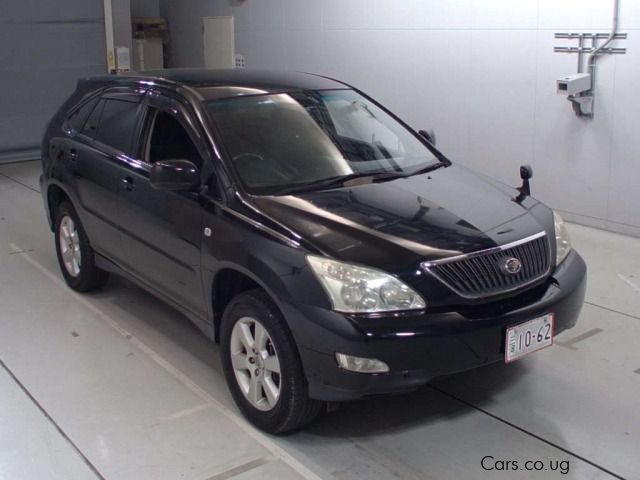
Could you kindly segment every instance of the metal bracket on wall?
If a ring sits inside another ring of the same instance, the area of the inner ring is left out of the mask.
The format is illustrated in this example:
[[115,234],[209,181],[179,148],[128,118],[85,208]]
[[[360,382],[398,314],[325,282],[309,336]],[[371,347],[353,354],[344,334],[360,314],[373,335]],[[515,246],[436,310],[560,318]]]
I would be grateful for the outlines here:
[[[584,54],[589,54],[596,50],[598,39],[605,39],[609,37],[609,34],[605,33],[598,33],[594,34],[590,33],[555,33],[553,38],[561,39],[578,40],[578,47],[558,46],[554,46],[554,52],[559,53],[578,53],[578,73],[582,72],[583,58]],[[617,48],[608,47],[600,49],[598,54],[626,54],[626,48]],[[627,33],[617,33],[612,39],[627,39]],[[587,47],[583,45],[586,39],[591,41],[591,46]]]
[[[554,46],[554,52],[559,53],[578,53],[577,66],[577,70],[578,74],[583,73],[584,57],[585,54],[589,55],[588,70],[590,77],[590,88],[582,92],[567,96],[567,99],[571,101],[574,111],[577,116],[593,117],[593,103],[595,80],[595,57],[606,54],[626,54],[626,48],[612,47],[608,47],[611,41],[615,40],[626,39],[628,34],[615,32],[617,24],[617,17],[614,21],[614,32],[607,34],[608,33],[555,33],[553,38],[569,40],[578,40],[578,46]],[[605,42],[599,46],[600,40],[605,40]],[[589,41],[589,46],[584,44]]]

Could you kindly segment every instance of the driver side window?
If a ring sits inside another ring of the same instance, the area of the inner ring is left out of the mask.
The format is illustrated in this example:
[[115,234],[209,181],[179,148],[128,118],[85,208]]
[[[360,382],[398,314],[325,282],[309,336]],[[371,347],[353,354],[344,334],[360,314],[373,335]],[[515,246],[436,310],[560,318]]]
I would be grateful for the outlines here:
[[145,161],[152,164],[158,161],[175,159],[188,160],[194,163],[198,168],[202,168],[202,159],[196,146],[183,126],[173,115],[163,111],[155,110],[152,121],[151,132],[146,150]]

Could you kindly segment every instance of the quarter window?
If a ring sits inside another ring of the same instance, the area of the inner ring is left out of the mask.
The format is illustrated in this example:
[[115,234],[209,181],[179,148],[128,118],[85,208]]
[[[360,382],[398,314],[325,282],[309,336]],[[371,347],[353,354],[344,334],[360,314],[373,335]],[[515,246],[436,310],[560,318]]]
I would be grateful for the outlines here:
[[81,132],[86,121],[88,117],[92,112],[98,101],[99,100],[95,98],[85,103],[74,111],[68,118],[67,121],[68,126],[75,132]]
[[82,133],[90,138],[94,138],[96,133],[101,114],[104,107],[105,100],[100,100],[99,102],[88,117],[82,129]]

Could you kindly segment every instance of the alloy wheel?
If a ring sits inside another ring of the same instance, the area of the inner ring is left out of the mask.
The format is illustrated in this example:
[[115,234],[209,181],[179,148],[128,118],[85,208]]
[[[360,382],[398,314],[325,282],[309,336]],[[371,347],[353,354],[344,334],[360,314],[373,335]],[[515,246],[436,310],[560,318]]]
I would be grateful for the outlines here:
[[253,407],[262,411],[269,411],[275,407],[280,396],[281,386],[280,361],[269,333],[259,321],[250,317],[242,317],[234,325],[231,333],[230,346],[231,361],[237,382],[244,395]]
[[69,275],[76,277],[80,274],[81,264],[82,262],[80,244],[80,238],[73,219],[66,214],[60,221],[59,230],[59,240],[60,250],[65,268]]

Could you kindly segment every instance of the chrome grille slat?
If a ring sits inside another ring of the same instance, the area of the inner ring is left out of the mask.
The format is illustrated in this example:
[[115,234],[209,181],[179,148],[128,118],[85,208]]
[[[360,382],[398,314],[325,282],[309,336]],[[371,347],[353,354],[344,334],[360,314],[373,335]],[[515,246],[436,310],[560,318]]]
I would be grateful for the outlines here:
[[477,257],[481,260],[486,272],[488,272],[489,277],[491,281],[491,287],[495,289],[499,288],[500,284],[499,279],[499,273],[493,264],[484,256]]
[[[471,261],[473,265],[475,273],[476,272],[481,272],[483,268],[480,258],[472,258]],[[491,288],[491,285],[487,276],[479,275],[478,276],[478,277],[482,286],[482,288]]]
[[453,275],[448,272],[442,272],[443,276],[447,279],[447,283],[453,284],[457,284],[458,282],[457,278]]
[[537,255],[533,254],[535,247],[532,245],[523,245],[521,249],[523,255],[526,260],[526,264],[530,265],[532,270],[532,274],[536,275],[539,270],[539,264],[537,260]]
[[[507,245],[456,257],[430,262],[423,262],[423,268],[432,274],[455,292],[466,298],[479,298],[503,293],[521,288],[542,278],[550,271],[551,265],[549,242],[545,232],[540,233],[519,241]],[[517,274],[508,274],[500,270],[499,264],[511,257],[517,258],[522,263],[522,268]]]
[[466,278],[468,278],[472,286],[472,288],[477,290],[481,288],[478,280],[473,269],[466,262],[458,264]]
[[528,257],[530,257],[532,262],[536,267],[536,272],[538,272],[542,271],[542,266],[540,260],[540,250],[538,246],[536,245],[531,245],[531,247],[527,249],[527,253]]
[[452,265],[457,283],[462,285],[466,288],[470,290],[474,288],[470,281],[465,274],[464,269],[460,264]]
[[540,251],[537,245],[534,244],[525,249],[526,254],[528,258],[532,265],[535,265],[535,271],[539,274],[542,269],[540,261]]
[[539,263],[539,267],[538,267],[540,272],[544,272],[545,268],[545,267],[542,262],[542,258],[543,259],[545,255],[545,251],[543,249],[541,245],[537,245],[538,253],[537,257]]

